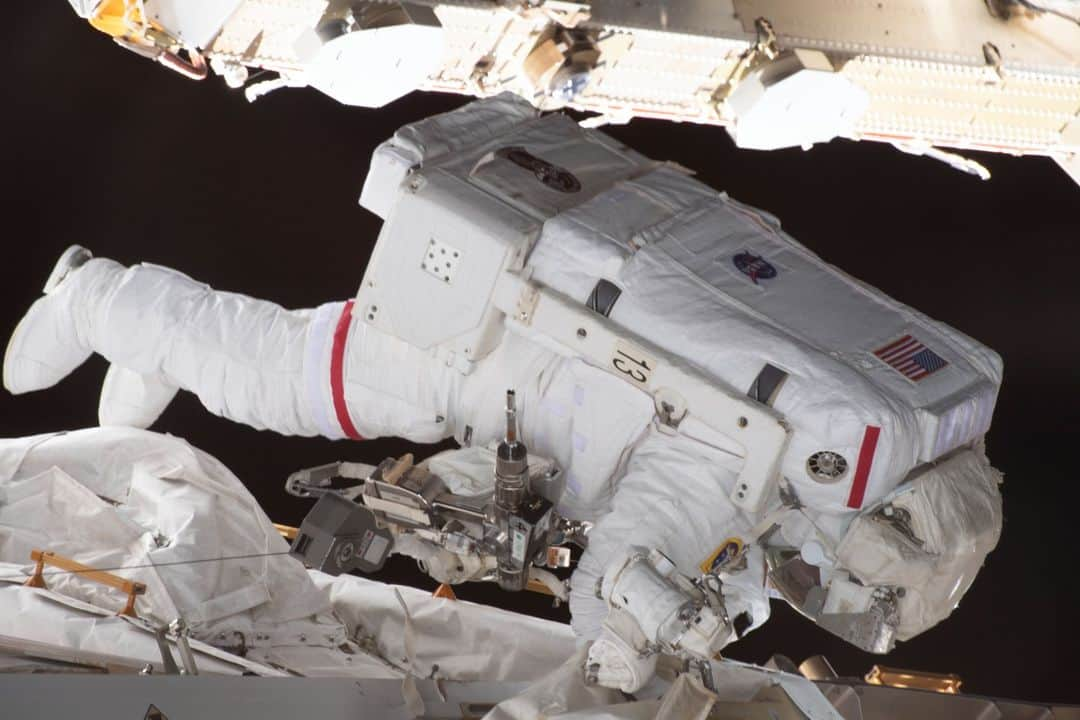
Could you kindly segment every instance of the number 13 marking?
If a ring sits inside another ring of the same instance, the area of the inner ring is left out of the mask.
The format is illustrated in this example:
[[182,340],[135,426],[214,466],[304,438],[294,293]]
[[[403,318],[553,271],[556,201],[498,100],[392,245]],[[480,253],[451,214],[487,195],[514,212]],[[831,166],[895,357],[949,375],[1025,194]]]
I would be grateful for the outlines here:
[[611,360],[612,365],[616,371],[626,376],[629,380],[642,387],[647,388],[653,371],[656,365],[655,361],[634,345],[619,339],[616,344]]

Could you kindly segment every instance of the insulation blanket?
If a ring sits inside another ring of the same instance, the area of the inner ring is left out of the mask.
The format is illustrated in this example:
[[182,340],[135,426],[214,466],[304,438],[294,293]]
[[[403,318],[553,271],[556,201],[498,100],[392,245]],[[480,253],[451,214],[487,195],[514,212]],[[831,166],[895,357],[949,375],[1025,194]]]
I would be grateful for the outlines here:
[[432,597],[430,593],[415,588],[389,585],[355,576],[333,577],[311,570],[313,581],[329,598],[336,616],[348,626],[350,636],[363,646],[365,640],[370,641],[380,656],[415,676],[447,678],[465,682],[480,680],[531,681],[561,665],[574,652],[577,641],[569,626],[464,601]]
[[242,483],[217,460],[174,437],[129,428],[102,428],[0,441],[0,616],[0,635],[130,657],[141,663],[159,659],[153,638],[112,615],[124,606],[124,593],[55,568],[45,568],[46,590],[18,586],[31,573],[30,550],[43,549],[147,585],[146,594],[137,598],[136,609],[142,619],[158,627],[183,617],[197,640],[308,676],[402,677],[408,674],[456,680],[530,680],[559,666],[574,651],[576,642],[568,626],[460,601],[450,602],[413,588],[392,586],[351,576],[334,578],[303,568]]
[[[50,591],[31,588],[7,582],[19,577],[18,566],[0,563],[0,635],[4,644],[10,647],[24,643],[28,646],[47,647],[62,651],[46,656],[59,660],[94,663],[109,658],[130,671],[151,664],[158,673],[162,670],[162,656],[154,635],[139,624],[94,606]],[[284,674],[192,640],[191,645],[199,672],[238,675],[248,671],[271,676]],[[178,649],[170,641],[170,651],[178,665],[180,661]]]
[[[148,592],[138,600],[137,610],[162,624],[183,616],[197,638],[209,640],[223,634],[249,648],[289,636],[289,621],[303,621],[328,611],[328,604],[312,587],[302,566],[287,556],[288,546],[242,484],[219,461],[176,438],[131,429],[111,428],[75,432],[27,440],[0,441],[0,467],[6,471],[0,479],[0,561],[29,565],[31,550],[43,548],[95,568],[124,568],[123,577],[146,584]],[[53,590],[104,608],[123,607],[116,590],[72,574],[54,573],[47,584]],[[318,635],[340,635],[324,640],[331,645],[345,639],[339,628],[333,624]]]

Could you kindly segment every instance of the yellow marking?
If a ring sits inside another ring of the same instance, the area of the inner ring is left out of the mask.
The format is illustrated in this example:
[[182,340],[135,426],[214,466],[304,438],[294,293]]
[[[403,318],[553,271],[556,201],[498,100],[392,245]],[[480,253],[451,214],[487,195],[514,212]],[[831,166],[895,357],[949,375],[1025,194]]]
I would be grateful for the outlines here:
[[278,523],[274,523],[274,528],[286,539],[292,541],[298,536],[298,528]]
[[89,19],[89,23],[96,29],[112,37],[119,37],[135,41],[141,33],[132,32],[144,25],[141,3],[131,0],[106,0],[99,7],[94,16]]
[[[742,553],[744,548],[744,543],[739,537],[730,537],[720,544],[699,567],[703,573],[709,573],[718,568],[713,568],[713,565],[726,549],[729,553],[724,564],[728,564]],[[733,544],[735,549],[729,549]]]
[[962,681],[958,675],[899,669],[876,665],[865,675],[865,680],[868,684],[899,688],[910,688],[931,691],[946,694],[958,694]]
[[450,600],[456,600],[457,597],[450,585],[443,583],[438,586],[431,596],[437,598],[442,598]]

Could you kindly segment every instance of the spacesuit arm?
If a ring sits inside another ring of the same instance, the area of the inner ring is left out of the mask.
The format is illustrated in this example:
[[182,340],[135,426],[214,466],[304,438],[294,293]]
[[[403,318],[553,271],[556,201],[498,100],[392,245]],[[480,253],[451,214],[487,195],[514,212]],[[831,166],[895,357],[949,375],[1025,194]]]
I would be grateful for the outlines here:
[[[635,648],[637,655],[646,656],[659,650],[689,657],[708,658],[738,635],[760,624],[768,617],[761,553],[754,551],[743,553],[744,569],[733,566],[709,568],[719,584],[705,589],[702,567],[730,540],[749,537],[750,521],[731,504],[727,491],[736,476],[738,459],[691,439],[653,427],[632,451],[617,487],[610,512],[599,519],[589,535],[589,544],[571,581],[572,625],[579,636],[599,639],[594,645],[595,679],[605,684],[604,651],[622,645]],[[614,613],[624,613],[632,617],[641,637],[619,630],[627,624]],[[622,675],[644,682],[652,672],[647,668]],[[700,638],[696,632],[687,633],[687,621],[708,629]],[[614,655],[633,661],[634,654],[627,651]],[[626,690],[630,685],[619,680],[616,684]]]
[[590,649],[587,666],[587,677],[597,683],[634,692],[646,683],[654,670],[658,653],[664,652],[689,660],[709,661],[734,637],[734,630],[725,606],[719,577],[710,574],[697,581],[679,573],[669,559],[658,551],[633,546],[612,565],[601,581],[600,594],[610,609],[603,625],[603,633]]

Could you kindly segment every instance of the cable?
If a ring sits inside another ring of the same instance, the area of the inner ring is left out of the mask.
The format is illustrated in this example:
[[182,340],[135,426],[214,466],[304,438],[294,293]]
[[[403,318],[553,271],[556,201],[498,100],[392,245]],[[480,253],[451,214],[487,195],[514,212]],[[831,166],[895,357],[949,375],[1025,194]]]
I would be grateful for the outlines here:
[[[85,570],[48,570],[41,573],[41,577],[48,577],[62,575],[82,574],[88,572],[111,572],[123,570],[151,568],[158,568],[170,566],[189,565],[212,562],[221,562],[235,560],[250,559],[288,555],[290,550],[270,553],[260,553],[189,560],[164,562],[102,568],[89,568]],[[0,582],[21,582],[31,577],[32,573],[22,576],[0,577]]]

